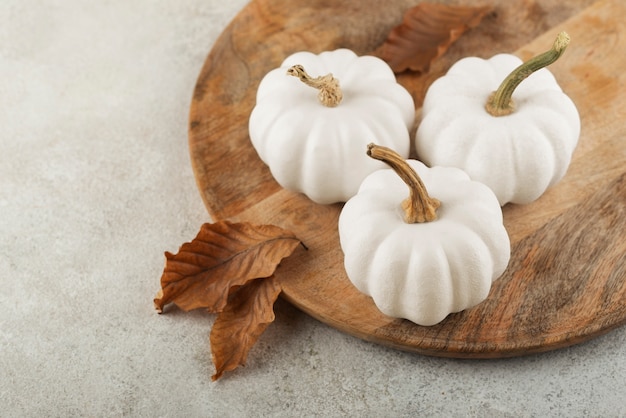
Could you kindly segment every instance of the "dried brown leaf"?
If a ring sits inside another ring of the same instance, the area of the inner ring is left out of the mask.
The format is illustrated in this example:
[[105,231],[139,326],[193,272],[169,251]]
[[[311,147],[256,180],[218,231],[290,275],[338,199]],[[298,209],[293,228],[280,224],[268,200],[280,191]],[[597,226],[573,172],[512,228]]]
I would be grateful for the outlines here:
[[213,381],[219,379],[223,373],[244,365],[249,351],[270,323],[274,321],[275,316],[273,310],[273,306],[281,291],[280,284],[275,277],[254,280],[232,294],[225,309],[219,313],[211,331],[210,338],[213,361],[217,372],[211,377]]
[[400,25],[392,29],[386,40],[373,54],[383,59],[388,63],[395,73],[399,73],[409,69],[421,73],[427,72],[432,62],[445,53],[452,43],[458,39],[464,32],[478,25],[484,16],[493,9],[489,6],[478,7],[464,6],[457,6],[429,3],[422,3],[407,10]]
[[253,279],[271,277],[282,259],[291,254],[300,243],[293,233],[273,225],[255,225],[247,223],[232,223],[224,220],[216,223],[204,224],[195,239],[182,245],[177,254],[165,253],[166,263],[161,279],[161,287],[154,300],[155,308],[161,313],[166,304],[173,303],[185,311],[200,308],[205,308],[214,313],[221,312],[227,304],[229,293]]

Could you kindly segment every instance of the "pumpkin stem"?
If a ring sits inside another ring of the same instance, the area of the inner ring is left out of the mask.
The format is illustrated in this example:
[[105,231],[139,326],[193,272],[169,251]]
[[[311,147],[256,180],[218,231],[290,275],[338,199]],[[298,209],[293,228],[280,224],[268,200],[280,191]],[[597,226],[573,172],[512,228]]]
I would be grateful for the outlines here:
[[420,223],[433,221],[437,219],[436,209],[440,207],[440,201],[430,197],[422,181],[414,169],[409,165],[405,159],[396,152],[389,148],[373,144],[368,144],[367,153],[370,157],[384,162],[392,168],[408,186],[410,193],[409,197],[402,202],[402,208],[404,211],[406,223]]
[[322,104],[328,107],[336,107],[341,101],[343,96],[339,85],[339,81],[333,77],[330,73],[326,75],[313,78],[305,71],[303,65],[294,65],[287,70],[287,74],[297,77],[305,84],[319,90],[318,98]]
[[487,112],[493,116],[503,116],[508,115],[514,112],[515,106],[512,97],[514,91],[520,83],[534,72],[555,62],[564,52],[570,41],[569,35],[565,32],[560,32],[553,44],[550,50],[532,58],[515,69],[505,78],[496,91],[491,94],[485,106]]

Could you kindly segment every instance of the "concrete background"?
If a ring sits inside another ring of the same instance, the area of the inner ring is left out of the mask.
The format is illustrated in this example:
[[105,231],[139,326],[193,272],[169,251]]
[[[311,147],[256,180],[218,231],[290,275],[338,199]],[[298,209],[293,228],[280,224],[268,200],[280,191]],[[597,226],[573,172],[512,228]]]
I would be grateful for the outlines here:
[[0,417],[100,417],[391,416],[495,417],[596,416],[626,416],[626,327],[584,344],[545,354],[506,360],[474,361],[432,358],[396,351],[348,336],[320,323],[280,300],[277,305],[277,318],[252,351],[247,365],[213,384],[208,336],[214,317],[203,312],[156,314],[151,301],[158,287],[166,250],[173,251],[195,236],[202,222],[210,221],[196,188],[187,149],[187,120],[191,94],[202,63],[220,32],[245,4],[246,0],[99,0],[1,0],[0,15]]

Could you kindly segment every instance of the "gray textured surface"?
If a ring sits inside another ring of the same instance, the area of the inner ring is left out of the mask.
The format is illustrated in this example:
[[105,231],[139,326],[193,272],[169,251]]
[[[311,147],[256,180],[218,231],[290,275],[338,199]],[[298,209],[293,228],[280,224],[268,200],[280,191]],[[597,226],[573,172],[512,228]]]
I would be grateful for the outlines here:
[[619,329],[591,342],[547,354],[509,360],[469,361],[430,358],[388,349],[350,337],[316,321],[280,300],[276,319],[252,351],[247,366],[212,384],[208,334],[214,318],[201,312],[156,314],[151,301],[157,288],[166,250],[176,251],[179,245],[195,236],[200,224],[209,220],[196,189],[188,155],[186,127],[190,97],[200,67],[217,36],[246,0],[213,0],[155,1],[1,0],[0,11],[0,413],[2,417],[135,416],[141,417],[260,416],[475,416],[486,417],[533,416],[626,416],[623,394],[626,381],[626,328]]

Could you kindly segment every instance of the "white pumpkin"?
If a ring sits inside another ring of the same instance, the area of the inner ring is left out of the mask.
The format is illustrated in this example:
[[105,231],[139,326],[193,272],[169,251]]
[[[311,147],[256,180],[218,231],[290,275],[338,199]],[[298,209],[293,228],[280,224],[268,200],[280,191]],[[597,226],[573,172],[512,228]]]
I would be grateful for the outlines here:
[[[500,54],[486,60],[476,57],[464,58],[453,65],[446,75],[435,81],[427,91],[422,110],[422,119],[416,134],[415,142],[418,159],[429,165],[453,166],[463,169],[473,179],[483,182],[494,191],[501,205],[511,202],[522,204],[534,201],[565,175],[580,134],[580,120],[576,107],[570,98],[562,92],[554,77],[544,66],[558,58],[569,41],[567,34],[561,34],[552,50],[524,63],[514,55]],[[531,73],[533,73],[526,83],[518,84]]]
[[[352,283],[362,292],[370,296],[381,312],[392,317],[405,318],[418,324],[428,326],[440,322],[449,314],[475,306],[487,297],[493,280],[497,279],[507,267],[510,256],[510,241],[503,224],[501,207],[492,191],[481,183],[471,180],[461,169],[442,167],[429,168],[417,160],[404,160],[389,149],[370,145],[369,154],[390,164],[394,169],[381,169],[368,176],[363,182],[357,194],[344,205],[339,218],[339,234],[346,272]],[[411,192],[410,198],[400,206],[407,195],[407,183]]]
[[[287,57],[280,67],[269,72],[262,80],[258,88],[256,102],[249,121],[249,132],[252,143],[262,161],[267,164],[275,180],[286,189],[304,193],[315,202],[325,204],[345,201],[355,194],[362,180],[370,173],[382,167],[382,163],[357,157],[369,142],[375,141],[395,149],[404,156],[408,156],[410,145],[410,131],[413,127],[415,111],[414,102],[408,91],[398,84],[390,67],[381,59],[371,56],[358,56],[347,48],[318,54],[299,52]],[[338,98],[339,103],[322,104],[322,98],[331,101]],[[311,85],[321,90],[320,99]],[[338,85],[340,91],[331,90]],[[307,72],[320,77],[310,77]]]

